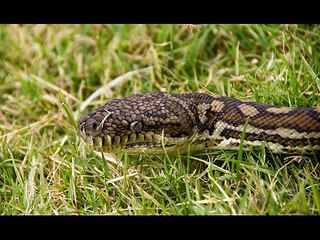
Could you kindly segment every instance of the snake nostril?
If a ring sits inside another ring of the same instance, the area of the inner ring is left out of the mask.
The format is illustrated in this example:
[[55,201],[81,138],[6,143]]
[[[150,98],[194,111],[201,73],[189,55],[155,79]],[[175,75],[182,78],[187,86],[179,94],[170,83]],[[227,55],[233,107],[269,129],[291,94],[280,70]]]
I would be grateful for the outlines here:
[[78,126],[81,131],[85,129],[84,128],[85,122],[79,122],[79,125]]

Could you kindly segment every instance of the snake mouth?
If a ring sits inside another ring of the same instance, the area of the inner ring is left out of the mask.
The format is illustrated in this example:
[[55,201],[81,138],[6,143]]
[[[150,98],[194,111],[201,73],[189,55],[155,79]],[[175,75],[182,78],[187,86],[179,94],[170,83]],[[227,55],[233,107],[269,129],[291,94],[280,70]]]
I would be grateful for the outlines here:
[[[127,152],[131,154],[139,153],[140,152],[159,153],[166,149],[174,150],[177,147],[184,145],[188,142],[188,137],[171,137],[165,136],[164,132],[160,135],[152,132],[138,133],[133,133],[126,135],[118,136],[107,134],[100,132],[96,135],[98,126],[99,127],[97,123],[93,122],[93,124],[89,124],[86,122],[81,122],[78,127],[79,131],[78,132],[82,139],[90,146],[94,149],[100,151],[117,153],[118,152]],[[92,126],[96,130],[92,131]],[[96,127],[92,125],[96,123]]]
[[[173,149],[179,146],[185,145],[188,141],[187,138],[178,138],[166,137],[155,134],[153,136],[147,135],[139,136],[125,136],[121,137],[117,136],[111,138],[110,135],[105,135],[95,136],[87,135],[84,130],[80,127],[81,130],[79,132],[82,138],[89,145],[94,149],[99,151],[110,152],[126,152],[130,153],[141,152],[141,151],[153,153],[155,151],[157,152],[163,150],[164,148],[169,149]],[[136,137],[135,141],[131,140]]]

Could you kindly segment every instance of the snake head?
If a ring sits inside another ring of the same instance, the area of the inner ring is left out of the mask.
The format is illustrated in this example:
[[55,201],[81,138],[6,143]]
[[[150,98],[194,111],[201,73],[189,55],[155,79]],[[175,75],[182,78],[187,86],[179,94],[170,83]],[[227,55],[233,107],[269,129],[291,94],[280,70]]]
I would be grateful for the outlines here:
[[169,146],[185,144],[185,143],[194,130],[194,123],[193,115],[190,111],[190,106],[185,106],[186,102],[176,98],[172,95],[156,92],[158,93],[138,94],[122,99],[111,99],[103,106],[98,108],[93,112],[88,113],[82,116],[79,121],[79,132],[83,139],[98,149],[112,152],[125,151],[130,153],[141,152],[141,149],[153,151],[157,149]]

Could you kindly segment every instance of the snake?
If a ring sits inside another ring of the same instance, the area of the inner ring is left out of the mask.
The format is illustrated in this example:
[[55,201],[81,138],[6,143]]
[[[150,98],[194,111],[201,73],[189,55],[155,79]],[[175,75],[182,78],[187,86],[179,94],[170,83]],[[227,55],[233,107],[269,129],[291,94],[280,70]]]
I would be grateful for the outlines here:
[[295,108],[268,104],[205,93],[184,93],[148,92],[146,93],[134,94],[128,97],[119,99],[110,99],[102,106],[81,116],[78,123],[78,132],[83,140],[95,149],[101,151],[114,153],[123,152],[130,154],[144,154],[155,155],[165,151],[169,153],[183,153],[192,151],[229,150],[251,150],[264,148],[273,153],[288,154],[318,154],[320,150],[320,105],[312,107],[299,107]]

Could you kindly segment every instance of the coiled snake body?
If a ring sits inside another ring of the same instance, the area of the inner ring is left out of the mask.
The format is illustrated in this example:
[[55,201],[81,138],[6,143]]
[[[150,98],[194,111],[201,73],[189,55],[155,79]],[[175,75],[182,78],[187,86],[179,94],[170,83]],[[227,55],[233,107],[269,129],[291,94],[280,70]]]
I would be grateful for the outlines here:
[[104,106],[82,116],[79,121],[79,132],[83,139],[97,149],[112,152],[125,151],[132,154],[141,153],[157,154],[165,149],[169,152],[184,152],[189,150],[202,151],[213,149],[238,149],[241,143],[245,150],[264,145],[271,151],[277,153],[292,153],[311,154],[320,152],[320,106],[304,108],[292,108],[270,105],[249,101],[242,101],[237,99],[199,93],[172,94],[161,92],[154,92],[143,94],[136,94],[126,98],[109,100]]

